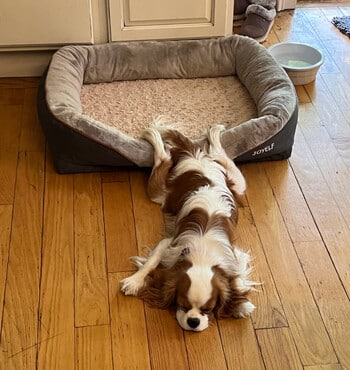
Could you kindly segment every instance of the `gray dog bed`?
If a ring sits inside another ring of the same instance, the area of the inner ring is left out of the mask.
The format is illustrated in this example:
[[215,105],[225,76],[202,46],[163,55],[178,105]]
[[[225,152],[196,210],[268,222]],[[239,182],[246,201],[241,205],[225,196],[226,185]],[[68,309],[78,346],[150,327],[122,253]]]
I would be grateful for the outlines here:
[[[228,37],[213,39],[169,41],[151,41],[129,42],[89,46],[66,46],[55,53],[49,66],[43,77],[39,88],[38,103],[39,118],[51,149],[56,170],[61,173],[81,172],[111,170],[125,166],[151,167],[153,163],[153,149],[148,142],[124,132],[84,113],[81,100],[82,85],[144,80],[223,78],[229,76],[237,78],[250,96],[256,107],[256,116],[236,125],[228,125],[222,136],[222,143],[229,156],[237,162],[284,159],[290,156],[293,144],[298,112],[297,98],[294,87],[284,71],[263,46],[251,39],[236,35]],[[211,119],[210,124],[217,124],[222,122]],[[193,139],[201,140],[200,136]]]

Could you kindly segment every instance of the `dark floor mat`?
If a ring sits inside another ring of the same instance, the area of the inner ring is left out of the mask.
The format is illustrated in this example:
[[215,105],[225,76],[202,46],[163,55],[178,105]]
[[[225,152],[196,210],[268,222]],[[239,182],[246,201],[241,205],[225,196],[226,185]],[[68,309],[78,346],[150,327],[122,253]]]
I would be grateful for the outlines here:
[[338,28],[341,32],[349,37],[350,37],[350,16],[343,16],[341,17],[333,17],[332,22],[333,25]]

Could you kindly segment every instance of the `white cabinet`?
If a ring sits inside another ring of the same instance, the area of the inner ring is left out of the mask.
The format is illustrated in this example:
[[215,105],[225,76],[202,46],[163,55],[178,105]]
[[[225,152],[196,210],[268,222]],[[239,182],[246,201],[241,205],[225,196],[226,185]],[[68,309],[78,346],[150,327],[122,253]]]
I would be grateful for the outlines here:
[[0,9],[0,46],[3,48],[30,48],[40,46],[49,46],[77,43],[93,43],[93,37],[91,5],[90,0],[69,0],[65,1],[59,0],[1,0]]
[[64,45],[71,44],[89,44],[130,40],[165,39],[198,38],[227,35],[232,33],[233,0],[0,0],[0,77],[17,76],[36,76],[41,74],[47,65],[53,51]]
[[126,0],[109,0],[110,32],[110,41],[127,40],[160,39],[196,38],[228,35],[232,33],[233,4],[233,0]]

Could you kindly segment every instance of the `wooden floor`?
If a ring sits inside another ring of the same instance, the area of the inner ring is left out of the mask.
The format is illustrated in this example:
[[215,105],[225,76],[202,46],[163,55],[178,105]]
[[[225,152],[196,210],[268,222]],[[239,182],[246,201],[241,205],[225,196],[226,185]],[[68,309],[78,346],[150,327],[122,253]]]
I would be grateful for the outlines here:
[[0,370],[61,369],[97,370],[120,369],[248,369],[309,369],[350,369],[350,79],[350,40],[338,32],[329,22],[334,15],[350,14],[350,7],[343,5],[304,7],[279,13],[266,45],[285,40],[306,42],[321,48],[327,58],[314,83],[297,88],[300,101],[300,115],[293,154],[289,161],[241,165],[248,183],[246,202],[240,209],[239,236],[238,244],[253,253],[255,267],[254,278],[264,282],[260,293],[254,293],[251,297],[257,308],[251,319],[217,321],[203,333],[183,332],[169,312],[147,308],[139,299],[122,296],[118,291],[118,282],[133,269],[127,257],[144,251],[144,246],[151,246],[159,239],[162,228],[162,218],[159,208],[148,200],[145,194],[146,172],[140,171],[98,174],[59,175],[55,173],[36,115],[37,79],[0,80],[0,327],[1,331]]

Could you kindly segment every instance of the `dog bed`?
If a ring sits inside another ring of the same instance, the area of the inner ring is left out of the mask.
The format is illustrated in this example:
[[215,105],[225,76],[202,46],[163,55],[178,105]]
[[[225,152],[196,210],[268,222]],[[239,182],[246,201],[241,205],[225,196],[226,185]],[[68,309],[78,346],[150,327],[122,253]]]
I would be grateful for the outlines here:
[[[157,83],[152,91],[157,91],[161,83],[179,82],[195,84],[199,82],[222,84],[232,97],[226,110],[232,105],[232,119],[216,117],[215,112],[222,106],[221,99],[214,103],[213,114],[206,111],[206,102],[201,109],[208,118],[204,125],[225,124],[226,128],[222,135],[222,143],[229,156],[237,162],[284,159],[290,156],[293,144],[298,112],[297,96],[293,85],[285,72],[262,45],[251,39],[243,36],[234,35],[215,39],[164,41],[137,41],[88,46],[65,46],[55,53],[40,83],[38,97],[38,114],[52,154],[55,167],[59,173],[67,173],[112,170],[125,166],[151,167],[153,163],[153,150],[150,144],[126,128],[139,124],[137,115],[123,124],[127,112],[132,114],[136,108],[127,108],[128,102],[136,102],[140,84]],[[113,93],[107,98],[95,91],[92,95],[92,100],[98,100],[97,106],[103,107],[109,102],[127,96],[126,108],[112,113],[112,121],[117,117],[122,126],[116,127],[108,123],[108,111],[102,119],[94,118],[94,108],[87,114],[82,104],[82,93],[93,84],[107,84],[114,84],[115,91],[122,90],[121,94]],[[245,90],[241,106],[253,102],[253,117],[236,114],[237,108],[234,103],[242,93],[241,89]],[[160,104],[166,113],[174,105],[171,96],[174,84],[169,86],[168,91],[170,98]],[[191,101],[197,95],[198,89],[188,92],[189,88],[180,86],[180,90],[188,91],[184,101]],[[186,126],[178,126],[174,126],[188,136]],[[195,132],[193,139],[202,140],[200,133]],[[128,95],[132,88],[128,83],[135,83],[133,93]],[[141,96],[140,105],[143,112],[142,104],[148,105]],[[201,86],[202,96],[206,96],[206,89]],[[189,121],[190,129],[198,126]],[[236,86],[233,79],[238,80],[240,86]]]

